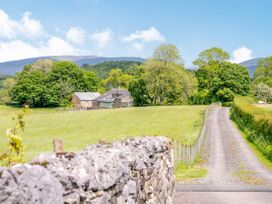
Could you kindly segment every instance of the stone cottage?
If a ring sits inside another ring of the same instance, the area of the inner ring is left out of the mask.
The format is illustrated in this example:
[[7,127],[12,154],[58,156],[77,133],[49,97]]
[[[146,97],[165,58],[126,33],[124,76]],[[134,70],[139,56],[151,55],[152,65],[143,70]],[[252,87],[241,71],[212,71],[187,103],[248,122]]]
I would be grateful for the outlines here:
[[128,90],[122,89],[111,89],[111,90],[102,95],[97,97],[94,101],[93,103],[93,107],[97,109],[107,109],[116,108],[131,107],[133,104],[133,100]]
[[94,101],[95,99],[101,95],[100,93],[96,92],[74,92],[72,96],[72,103],[73,103],[75,108],[84,110],[93,109]]

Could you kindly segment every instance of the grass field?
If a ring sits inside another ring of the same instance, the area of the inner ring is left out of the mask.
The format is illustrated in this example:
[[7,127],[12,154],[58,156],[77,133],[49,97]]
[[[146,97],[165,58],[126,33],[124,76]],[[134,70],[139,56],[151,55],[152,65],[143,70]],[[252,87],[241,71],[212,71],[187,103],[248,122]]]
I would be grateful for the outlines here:
[[272,112],[272,104],[266,104],[262,105],[257,105],[255,106],[260,107]]
[[[53,138],[63,138],[65,151],[75,151],[86,147],[88,144],[97,143],[101,140],[111,141],[123,138],[146,135],[153,136],[160,135],[174,138],[185,144],[189,144],[194,143],[200,132],[203,122],[206,106],[169,106],[167,107],[150,107],[122,109],[89,111],[83,112],[65,112],[54,109],[33,109],[25,117],[26,126],[25,130],[22,134],[26,148],[26,158],[29,159],[41,152],[45,152],[52,151],[52,142]],[[4,151],[6,146],[6,141],[5,130],[13,125],[12,116],[19,112],[21,109],[4,106],[0,106],[0,152]]]

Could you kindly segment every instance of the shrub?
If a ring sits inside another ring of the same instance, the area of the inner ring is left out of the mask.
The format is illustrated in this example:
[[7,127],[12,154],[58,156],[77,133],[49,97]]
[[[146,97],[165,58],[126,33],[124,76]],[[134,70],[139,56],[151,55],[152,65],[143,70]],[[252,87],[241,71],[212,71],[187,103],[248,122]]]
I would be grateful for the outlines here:
[[19,135],[20,131],[23,131],[25,126],[24,117],[25,113],[26,113],[28,108],[26,106],[21,113],[20,113],[15,117],[13,119],[15,122],[15,126],[6,130],[6,134],[8,139],[8,148],[6,152],[1,154],[0,152],[0,165],[9,166],[17,163],[21,163],[24,162],[24,147],[22,139],[23,138]]
[[247,136],[250,141],[253,142],[268,159],[272,160],[272,145],[271,147],[272,139],[272,114],[268,111],[263,108],[254,105],[255,101],[253,97],[236,97],[232,106],[231,111],[231,115],[232,119],[236,122],[239,127]]
[[265,84],[261,83],[259,84],[257,84],[254,88],[254,95],[260,100],[270,103],[272,102],[272,88]]

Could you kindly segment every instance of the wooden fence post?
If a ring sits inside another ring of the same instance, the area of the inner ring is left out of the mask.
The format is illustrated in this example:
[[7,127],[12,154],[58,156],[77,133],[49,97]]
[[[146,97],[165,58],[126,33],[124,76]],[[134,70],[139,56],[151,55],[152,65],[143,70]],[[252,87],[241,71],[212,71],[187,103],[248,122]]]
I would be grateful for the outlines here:
[[62,153],[63,151],[63,141],[60,139],[53,139],[53,148],[55,153]]

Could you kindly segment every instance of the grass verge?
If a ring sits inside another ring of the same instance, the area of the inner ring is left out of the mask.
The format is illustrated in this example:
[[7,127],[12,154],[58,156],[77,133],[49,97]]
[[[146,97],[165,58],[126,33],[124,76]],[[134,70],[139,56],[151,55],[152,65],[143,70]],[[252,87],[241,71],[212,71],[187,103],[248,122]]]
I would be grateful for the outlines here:
[[255,144],[248,140],[248,139],[245,133],[239,128],[237,124],[233,121],[234,126],[235,126],[242,136],[249,146],[250,148],[257,158],[267,169],[272,170],[272,161],[267,158],[258,148]]
[[182,181],[186,181],[195,179],[200,178],[202,178],[206,176],[208,171],[204,168],[198,165],[195,165],[189,166],[185,164],[181,163],[180,163],[175,166],[175,174],[176,180],[177,182]]
[[190,181],[192,180],[206,177],[208,170],[202,166],[203,161],[202,161],[200,157],[198,156],[196,160],[191,164],[185,164],[184,162],[180,162],[175,165],[174,173],[176,178],[177,183],[178,182],[185,181]]

